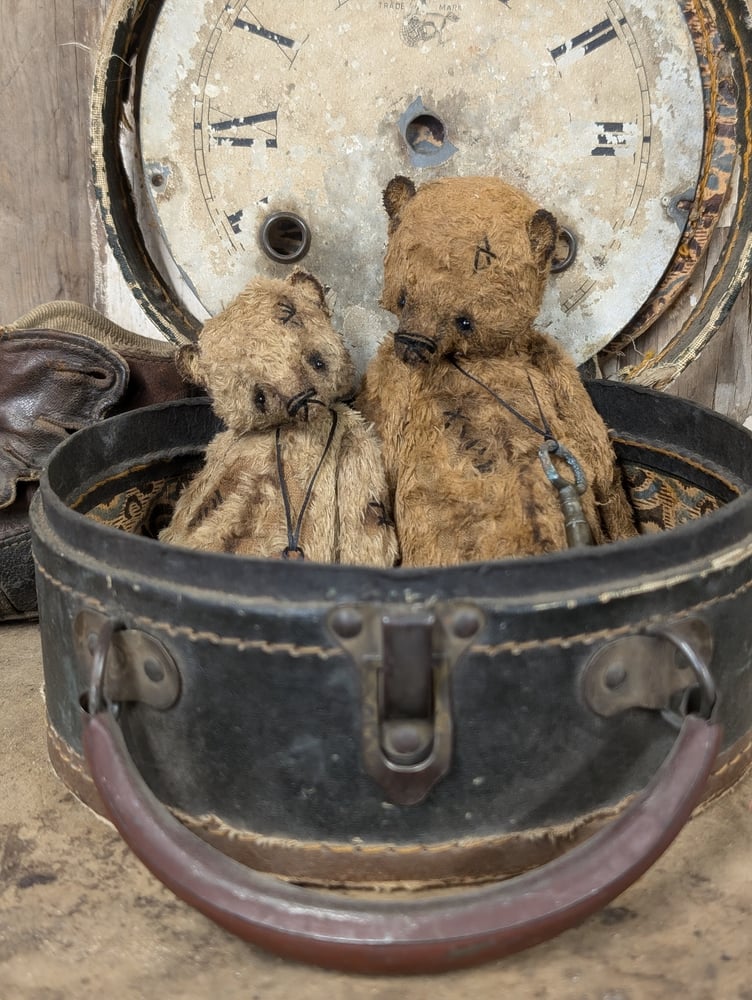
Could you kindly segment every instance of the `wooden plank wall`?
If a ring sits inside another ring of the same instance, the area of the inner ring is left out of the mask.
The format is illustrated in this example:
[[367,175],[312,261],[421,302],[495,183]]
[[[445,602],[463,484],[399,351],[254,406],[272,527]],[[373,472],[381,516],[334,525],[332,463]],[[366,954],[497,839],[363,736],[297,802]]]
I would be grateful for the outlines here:
[[[89,100],[97,45],[108,0],[48,0],[44,5],[32,0],[0,0],[3,43],[0,58],[0,201],[0,323],[10,322],[41,302],[67,298],[96,305],[95,273],[89,182],[88,139]],[[670,389],[743,421],[752,415],[752,309],[749,286],[741,294],[725,325],[698,359],[676,381]]]
[[0,55],[0,184],[0,322],[9,322],[35,305],[63,297],[90,303],[93,297],[93,259],[88,192],[88,131],[89,99],[95,53],[107,0],[53,0],[42,5],[31,0],[0,0],[3,43]]
[[726,321],[699,357],[670,386],[669,391],[701,403],[752,427],[752,307],[751,290],[749,280],[742,290]]

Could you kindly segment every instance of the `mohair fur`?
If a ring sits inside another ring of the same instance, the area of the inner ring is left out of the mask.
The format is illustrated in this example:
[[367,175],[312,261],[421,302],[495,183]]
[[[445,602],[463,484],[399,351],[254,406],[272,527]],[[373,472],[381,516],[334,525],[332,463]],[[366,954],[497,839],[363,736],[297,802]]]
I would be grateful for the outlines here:
[[[404,565],[444,565],[542,553],[567,547],[564,520],[557,492],[546,477],[537,453],[544,440],[453,366],[452,358],[539,428],[544,416],[553,434],[580,462],[589,485],[580,502],[596,542],[625,538],[636,533],[608,433],[581,382],[575,365],[557,343],[534,328],[558,235],[556,220],[525,194],[496,178],[445,178],[416,188],[406,177],[391,180],[383,197],[389,220],[389,239],[385,258],[382,305],[399,319],[399,330],[381,344],[366,373],[358,405],[379,431]],[[574,475],[558,456],[553,463],[569,482]]]
[[[389,566],[397,559],[397,547],[377,438],[360,415],[343,401],[353,395],[354,368],[340,336],[332,328],[322,289],[315,277],[298,270],[286,280],[256,278],[223,313],[205,323],[196,348],[182,349],[181,362],[191,380],[208,389],[215,411],[227,426],[208,445],[204,467],[181,493],[171,523],[159,536],[163,541],[195,548],[266,557],[281,557],[290,544],[276,450],[276,431],[281,428],[282,475],[289,495],[292,526],[296,525],[306,492],[326,450],[302,524],[298,545],[307,560]],[[328,451],[326,445],[336,414],[336,427]],[[301,558],[295,550],[287,556]]]

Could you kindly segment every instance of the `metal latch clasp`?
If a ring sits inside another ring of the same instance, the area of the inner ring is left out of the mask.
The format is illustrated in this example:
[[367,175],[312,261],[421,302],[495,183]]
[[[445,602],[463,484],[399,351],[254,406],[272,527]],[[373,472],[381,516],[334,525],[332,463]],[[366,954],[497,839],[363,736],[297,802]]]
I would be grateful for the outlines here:
[[452,720],[450,690],[451,669],[484,624],[484,616],[476,606],[462,602],[448,602],[429,607],[413,608],[367,604],[339,605],[328,617],[329,628],[356,663],[361,673],[362,707],[362,750],[365,769],[382,787],[389,801],[403,805],[417,804],[449,769],[452,751]]

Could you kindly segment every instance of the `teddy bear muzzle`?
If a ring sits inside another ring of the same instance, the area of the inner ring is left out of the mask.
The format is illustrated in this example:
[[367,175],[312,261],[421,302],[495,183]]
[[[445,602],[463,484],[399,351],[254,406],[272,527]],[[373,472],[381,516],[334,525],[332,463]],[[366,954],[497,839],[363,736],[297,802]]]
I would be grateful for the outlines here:
[[321,403],[316,398],[316,391],[312,387],[297,394],[289,399],[286,405],[288,415],[292,418],[307,422],[309,418],[309,405],[312,403]]
[[426,364],[436,352],[437,344],[432,338],[416,333],[398,330],[394,335],[395,354],[399,360],[409,365]]

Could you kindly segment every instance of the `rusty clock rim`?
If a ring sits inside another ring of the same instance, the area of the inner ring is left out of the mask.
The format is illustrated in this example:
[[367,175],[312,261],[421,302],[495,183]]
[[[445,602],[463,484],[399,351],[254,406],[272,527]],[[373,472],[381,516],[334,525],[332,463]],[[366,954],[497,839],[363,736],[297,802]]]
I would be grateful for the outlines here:
[[[118,131],[127,105],[132,106],[135,120],[128,124],[137,129],[142,70],[137,63],[138,53],[149,38],[165,0],[116,0],[108,15],[101,38],[91,102],[91,164],[95,195],[108,244],[129,288],[149,318],[167,340],[177,343],[195,342],[202,324],[180,303],[148,251],[138,224],[129,181],[121,157]],[[749,60],[752,53],[752,36],[744,21],[743,0],[677,0],[686,14],[689,4],[718,26],[719,36],[738,51],[738,112],[735,135],[742,166],[734,221],[720,257],[696,307],[677,333],[658,354],[639,368],[640,374],[657,365],[671,375],[660,384],[665,387],[701,352],[725,319],[752,267],[752,240],[740,245],[738,227],[752,224],[752,188],[749,183],[750,119],[752,112]],[[661,282],[625,330],[639,324],[663,286]],[[706,141],[701,181],[708,175],[710,153]],[[629,338],[640,336],[662,314],[663,310]],[[672,265],[686,248],[684,240],[672,258]],[[694,205],[701,204],[704,193],[696,196]],[[640,379],[636,371],[624,377]],[[705,250],[700,251],[694,264],[698,263]]]
[[201,325],[197,319],[177,301],[173,291],[149,253],[139,227],[131,187],[121,158],[119,130],[127,106],[131,102],[137,119],[128,124],[136,130],[141,83],[136,61],[141,46],[149,39],[165,0],[117,0],[110,7],[100,39],[100,52],[95,71],[90,110],[90,147],[92,179],[95,197],[107,242],[130,290],[150,320],[167,340],[179,344],[195,342]]
[[735,134],[739,167],[738,193],[728,235],[709,277],[692,312],[671,339],[655,354],[636,367],[616,374],[615,378],[638,383],[644,382],[661,389],[665,388],[698,357],[725,321],[752,269],[752,182],[750,175],[752,152],[752,29],[747,21],[750,15],[743,0],[697,0],[713,11],[720,35],[738,56],[733,65],[733,79],[736,89],[737,113]]
[[732,145],[739,125],[737,104],[730,61],[724,57],[725,52],[714,12],[706,0],[679,0],[696,51],[704,98],[704,137],[702,161],[695,196],[680,240],[671,262],[646,301],[624,327],[600,353],[602,357],[612,357],[634,342],[671,308],[699,267],[709,248],[710,241],[730,193],[736,161],[735,150]]

